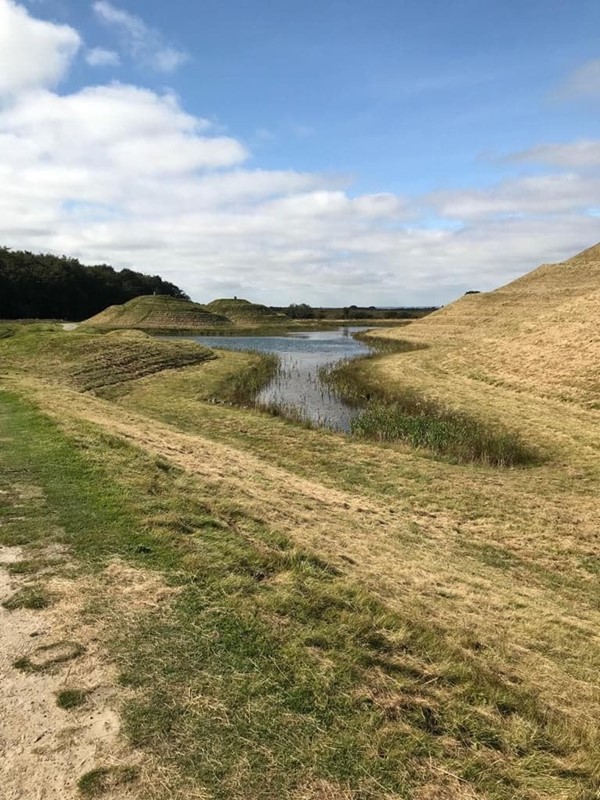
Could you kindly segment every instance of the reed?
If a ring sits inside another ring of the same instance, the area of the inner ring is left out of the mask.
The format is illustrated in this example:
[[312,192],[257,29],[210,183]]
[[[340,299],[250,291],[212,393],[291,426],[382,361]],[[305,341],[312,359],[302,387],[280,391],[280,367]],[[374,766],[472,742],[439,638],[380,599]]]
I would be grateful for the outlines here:
[[[400,441],[459,463],[478,463],[491,466],[506,467],[533,465],[541,462],[542,454],[521,439],[520,435],[501,426],[483,421],[463,411],[453,409],[413,389],[383,385],[370,379],[364,363],[381,357],[381,351],[357,360],[349,360],[332,369],[321,371],[322,379],[337,390],[346,401],[365,409],[352,420],[351,433],[356,436],[386,442]],[[405,343],[396,341],[392,345],[404,347]],[[407,347],[404,351],[421,348]]]

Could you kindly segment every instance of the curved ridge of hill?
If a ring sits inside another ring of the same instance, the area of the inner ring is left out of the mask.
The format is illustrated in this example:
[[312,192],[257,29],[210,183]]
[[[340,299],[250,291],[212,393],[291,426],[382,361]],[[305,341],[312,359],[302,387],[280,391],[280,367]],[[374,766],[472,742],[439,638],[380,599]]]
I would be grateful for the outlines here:
[[565,303],[600,288],[600,243],[561,263],[545,264],[493,291],[466,295],[411,325],[415,329],[425,330],[443,325],[450,332],[463,333],[477,327],[478,332],[510,329],[515,330],[522,325],[527,325],[543,314],[550,313]]
[[506,285],[488,293],[470,294],[399,331],[387,330],[384,336],[414,339],[432,344],[431,353],[423,359],[434,359],[448,372],[472,376],[477,375],[483,380],[538,395],[578,403],[591,408],[600,408],[600,243],[563,262],[543,265]]
[[213,313],[226,316],[238,325],[256,326],[261,325],[280,324],[284,321],[289,321],[285,315],[275,314],[271,309],[264,305],[253,303],[244,299],[233,298],[231,299],[223,298],[212,301],[206,305],[206,308]]
[[178,299],[166,296],[141,295],[121,305],[111,306],[82,323],[83,326],[104,329],[180,330],[210,329],[232,325],[227,317],[209,310],[205,307],[191,301]]

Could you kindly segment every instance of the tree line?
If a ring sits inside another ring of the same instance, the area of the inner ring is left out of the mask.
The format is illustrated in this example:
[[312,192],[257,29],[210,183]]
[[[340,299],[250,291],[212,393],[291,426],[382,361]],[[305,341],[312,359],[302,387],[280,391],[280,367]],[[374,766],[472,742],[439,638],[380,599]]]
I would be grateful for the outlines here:
[[110,305],[121,304],[139,295],[158,294],[189,300],[187,295],[175,285],[156,276],[151,276],[127,269],[117,271],[109,265],[84,266],[77,259],[0,248],[0,319],[57,319],[81,321],[101,311]]
[[410,320],[420,318],[435,311],[438,307],[401,307],[393,308],[359,307],[355,305],[337,308],[314,308],[306,303],[294,303],[286,307],[272,307],[272,310],[278,313],[285,313],[289,318],[302,320],[315,319],[347,319],[358,320],[391,319]]

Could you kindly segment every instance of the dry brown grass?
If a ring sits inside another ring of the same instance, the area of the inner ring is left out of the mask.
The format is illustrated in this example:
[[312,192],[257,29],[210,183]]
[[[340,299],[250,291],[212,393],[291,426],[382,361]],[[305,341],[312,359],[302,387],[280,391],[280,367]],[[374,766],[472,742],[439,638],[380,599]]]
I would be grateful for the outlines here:
[[[380,453],[389,471],[395,461],[406,459],[422,483],[413,485],[410,497],[377,499],[300,477],[241,450],[163,425],[93,397],[55,388],[50,396],[40,385],[29,384],[29,393],[64,427],[74,432],[82,421],[97,425],[196,476],[204,488],[214,487],[215,496],[233,497],[242,511],[288,535],[298,545],[312,549],[355,576],[391,608],[438,626],[469,652],[476,645],[479,658],[491,668],[513,676],[552,709],[561,710],[577,728],[592,728],[600,713],[600,651],[596,633],[600,626],[600,615],[589,573],[576,567],[587,554],[599,554],[596,522],[600,513],[598,498],[575,494],[571,486],[552,497],[544,483],[557,480],[550,467],[528,479],[514,472],[504,475],[442,465],[389,450]],[[353,452],[367,457],[373,446],[361,445]]]
[[[598,365],[600,361],[600,332],[598,325],[600,310],[600,245],[597,245],[560,264],[544,265],[511,283],[492,292],[466,296],[435,313],[399,331],[373,331],[374,336],[412,339],[434,345],[432,352],[414,354],[407,362],[437,380],[441,376],[453,376],[457,380],[469,377],[555,400],[566,400],[589,407],[598,407],[600,396]],[[395,360],[389,358],[388,367]]]
[[[328,560],[404,618],[419,621],[438,639],[448,641],[463,654],[464,664],[476,664],[538,701],[561,732],[566,754],[582,746],[591,758],[600,751],[596,725],[600,714],[600,592],[597,578],[600,573],[599,410],[595,408],[592,362],[598,363],[596,329],[600,248],[596,247],[564,265],[546,266],[497,293],[468,297],[439,313],[389,335],[429,342],[430,349],[387,356],[369,363],[372,380],[409,385],[471,414],[504,423],[547,452],[548,462],[531,470],[501,470],[436,462],[400,446],[381,447],[322,432],[305,430],[249,411],[204,405],[200,401],[203,369],[213,381],[216,362],[133,382],[132,391],[116,404],[30,375],[13,375],[8,383],[51,415],[73,439],[91,425],[177,467],[196,485],[199,495],[210,496],[214,514],[231,507]],[[414,796],[420,800],[478,797],[473,787],[434,764]],[[450,674],[457,664],[431,663],[432,680],[423,701],[433,714],[449,700],[454,690],[434,676]],[[307,784],[299,796],[345,798],[346,786],[323,783]],[[383,688],[372,700],[392,716],[406,702],[400,691]],[[515,748],[530,735],[522,715],[514,713],[505,724]],[[541,784],[531,797],[564,797]],[[574,757],[565,755],[565,770],[578,768]]]

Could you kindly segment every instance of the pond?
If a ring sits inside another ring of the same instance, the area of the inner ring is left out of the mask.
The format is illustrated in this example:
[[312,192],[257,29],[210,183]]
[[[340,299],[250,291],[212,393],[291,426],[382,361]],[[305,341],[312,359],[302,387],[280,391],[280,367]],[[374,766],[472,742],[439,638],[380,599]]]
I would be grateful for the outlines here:
[[257,405],[276,406],[286,413],[318,426],[346,432],[350,430],[351,420],[361,410],[344,402],[335,391],[322,381],[319,374],[322,367],[334,365],[338,362],[370,353],[371,349],[363,343],[353,338],[354,333],[364,331],[369,328],[353,326],[324,331],[300,332],[277,336],[208,336],[192,337],[197,341],[212,348],[261,351],[279,356],[280,365],[276,375],[256,398]]

